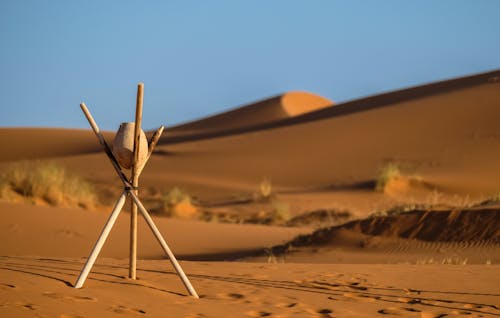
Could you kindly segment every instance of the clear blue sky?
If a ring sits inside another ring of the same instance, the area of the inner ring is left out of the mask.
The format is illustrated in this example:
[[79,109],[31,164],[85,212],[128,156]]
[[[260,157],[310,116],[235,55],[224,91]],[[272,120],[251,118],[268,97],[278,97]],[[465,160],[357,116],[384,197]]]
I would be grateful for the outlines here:
[[291,90],[303,90],[317,93],[338,102],[432,81],[500,68],[500,0],[360,1],[290,1],[269,0],[255,1],[57,1],[14,1],[0,0],[0,126],[89,127],[77,106],[84,100],[91,109],[102,128],[115,130],[121,121],[132,121],[134,115],[136,83],[145,82],[144,127],[149,128],[183,122],[218,112]]

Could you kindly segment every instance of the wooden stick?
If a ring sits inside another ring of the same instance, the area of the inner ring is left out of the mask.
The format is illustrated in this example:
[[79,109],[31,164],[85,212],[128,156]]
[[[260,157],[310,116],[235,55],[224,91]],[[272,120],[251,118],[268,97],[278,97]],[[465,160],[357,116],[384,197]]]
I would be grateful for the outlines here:
[[171,263],[179,276],[180,276],[181,280],[191,295],[195,298],[199,298],[198,294],[192,285],[178,262],[175,257],[175,256],[162,236],[148,212],[144,207],[133,191],[129,191],[131,197],[134,201],[156,238],[167,255]]
[[[137,197],[132,191],[128,191],[128,192],[139,208],[146,221],[160,243],[180,277],[188,291],[194,298],[199,298],[196,292],[171,251],[155,225],[149,214]],[[130,189],[131,185],[118,164],[116,158],[115,158],[105,140],[100,132],[98,127],[84,103],[82,103],[81,107],[90,123],[94,131],[105,151],[112,164],[125,187]]]
[[148,153],[146,159],[144,163],[140,168],[139,166],[138,175],[140,176],[141,172],[142,174],[143,169],[151,156],[156,146],[156,145],[160,138],[163,132],[164,128],[163,124],[153,135],[149,143],[148,149]]
[[[135,124],[134,137],[134,158],[131,177],[134,195],[138,195],[138,189],[137,191],[138,184],[140,166],[138,166],[139,156],[140,138],[142,117],[143,101],[143,93],[144,87],[143,83],[139,83],[138,86],[136,104]],[[130,234],[130,246],[129,269],[129,278],[136,280],[136,270],[137,248],[137,206],[135,205],[133,200],[131,200],[131,211]]]
[[156,145],[160,138],[163,132],[164,128],[163,124],[162,126],[159,127],[159,128],[153,135],[149,144],[148,151],[148,156],[149,158],[152,154]]
[[74,287],[76,288],[80,288],[82,287],[102,248],[115,222],[125,203],[126,199],[127,192],[125,190],[119,198],[116,203],[110,216],[107,221],[86,262],[80,274]]
[[87,107],[86,107],[85,103],[81,103],[80,106],[91,126],[100,143],[103,147],[106,154],[110,160],[115,170],[125,186],[130,188],[131,186],[130,182],[127,179],[111,150],[105,139]]

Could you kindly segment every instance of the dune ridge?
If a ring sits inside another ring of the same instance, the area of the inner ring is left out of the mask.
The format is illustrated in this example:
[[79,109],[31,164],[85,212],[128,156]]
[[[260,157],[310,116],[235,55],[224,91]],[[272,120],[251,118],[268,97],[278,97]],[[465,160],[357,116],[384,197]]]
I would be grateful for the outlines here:
[[[500,83],[500,70],[493,70],[493,71],[426,84],[361,98],[346,102],[335,104],[335,107],[325,107],[314,111],[302,113],[292,117],[285,117],[278,121],[257,124],[252,126],[232,127],[219,131],[208,131],[179,136],[167,134],[161,139],[161,143],[175,143],[210,138],[215,138],[267,129],[271,129],[309,122],[371,110],[392,105],[401,104],[407,101],[443,94],[485,84],[491,84]],[[212,118],[217,121],[221,118]],[[173,130],[178,129],[173,126]],[[165,131],[169,132],[169,128]]]
[[229,131],[236,129],[250,129],[254,127],[279,121],[283,119],[293,117],[335,105],[333,102],[321,96],[307,92],[292,91],[230,110],[221,113],[183,124],[171,127],[166,130],[167,134],[182,135],[210,133]]

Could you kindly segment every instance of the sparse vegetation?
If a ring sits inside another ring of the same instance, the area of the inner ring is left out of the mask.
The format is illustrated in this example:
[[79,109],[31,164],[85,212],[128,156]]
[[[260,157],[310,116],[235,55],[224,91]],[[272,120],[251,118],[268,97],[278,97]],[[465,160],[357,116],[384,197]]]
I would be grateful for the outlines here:
[[273,249],[272,247],[267,247],[269,248],[265,248],[264,251],[267,256],[267,263],[270,263],[275,264],[279,262],[274,254]]
[[290,205],[287,203],[275,200],[277,201],[272,201],[271,219],[273,223],[285,223],[290,220],[291,217],[290,212]]
[[500,192],[497,192],[493,194],[485,197],[480,201],[475,203],[474,202],[474,206],[479,206],[496,205],[500,203]]
[[270,180],[266,178],[261,181],[259,185],[259,199],[264,200],[270,200],[272,195],[272,184]]
[[401,214],[418,210],[424,210],[429,208],[429,206],[420,204],[410,204],[406,205],[398,205],[386,210],[379,210],[374,212],[369,215],[369,218],[383,217],[387,217],[396,216]]
[[327,227],[329,227],[341,224],[353,219],[354,216],[348,211],[338,211],[334,209],[320,209],[300,214],[291,218],[286,224],[288,226],[305,226],[303,225],[311,226],[317,229]]
[[193,218],[198,217],[198,209],[193,203],[192,197],[188,193],[177,187],[174,187],[163,195],[161,198],[162,207],[162,211],[166,216],[180,218]]
[[376,181],[376,184],[375,189],[378,191],[384,191],[385,187],[389,181],[395,178],[397,178],[401,176],[401,171],[399,165],[395,163],[389,163],[386,165],[381,169]]
[[79,177],[68,172],[62,167],[52,162],[38,161],[27,161],[13,164],[7,168],[0,178],[0,197],[12,201],[18,198],[35,203],[43,202],[55,206],[77,206],[85,208],[93,208],[96,204],[96,196],[90,184]]
[[414,263],[417,265],[436,264],[462,265],[467,265],[469,260],[468,261],[468,258],[457,257],[448,257],[444,258],[441,260],[436,260],[432,257],[428,259],[418,260]]

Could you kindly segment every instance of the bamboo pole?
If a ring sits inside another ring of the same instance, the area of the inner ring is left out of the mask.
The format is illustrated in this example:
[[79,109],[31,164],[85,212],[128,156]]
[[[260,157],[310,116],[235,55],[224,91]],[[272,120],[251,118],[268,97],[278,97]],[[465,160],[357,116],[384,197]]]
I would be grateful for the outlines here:
[[126,199],[127,192],[125,190],[119,198],[116,203],[111,214],[106,223],[87,260],[80,274],[74,287],[77,288],[81,288],[83,285],[89,273],[95,262],[97,257],[101,250],[115,222],[125,203]]
[[[139,179],[139,172],[140,168],[138,164],[140,141],[143,101],[143,93],[144,87],[143,83],[139,83],[138,85],[136,105],[134,138],[134,160],[133,162],[131,179],[133,188],[132,192],[137,196],[138,192],[137,188]],[[129,269],[129,278],[136,280],[136,270],[137,248],[137,206],[131,198],[131,211],[130,234],[130,246]]]

